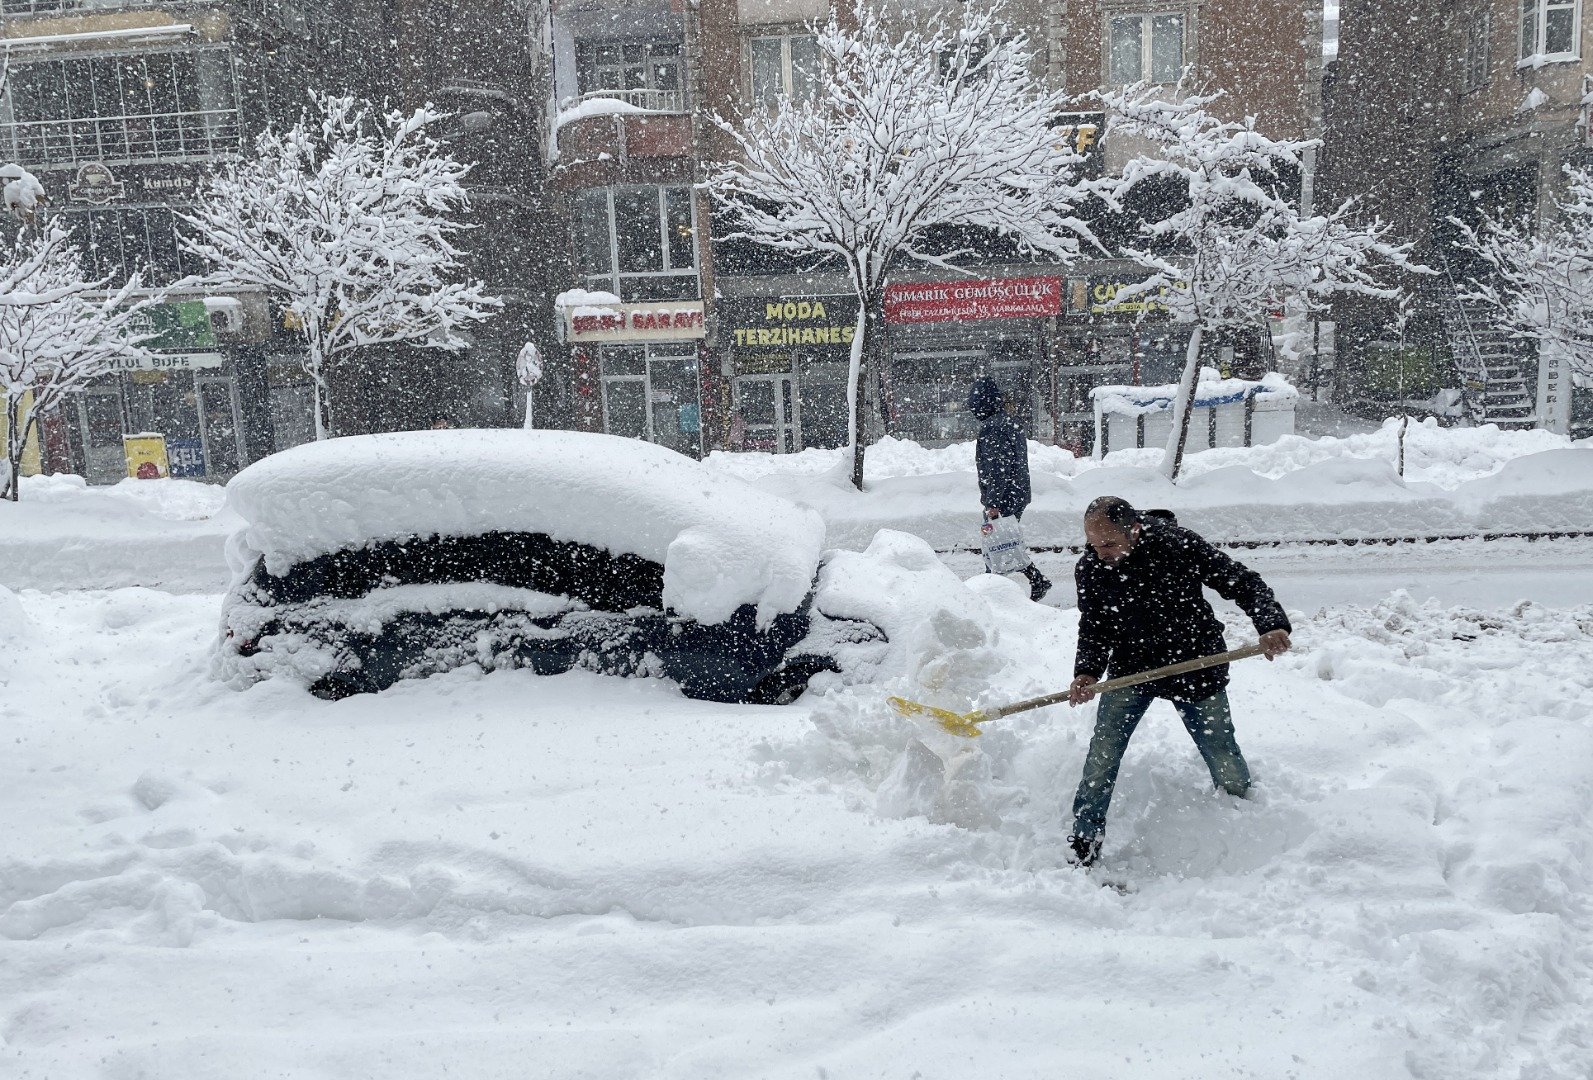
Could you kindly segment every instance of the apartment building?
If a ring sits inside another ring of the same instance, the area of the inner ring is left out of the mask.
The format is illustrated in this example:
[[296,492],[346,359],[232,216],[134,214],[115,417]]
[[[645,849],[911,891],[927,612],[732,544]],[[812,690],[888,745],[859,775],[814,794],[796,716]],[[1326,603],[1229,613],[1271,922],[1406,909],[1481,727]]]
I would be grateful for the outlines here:
[[[548,419],[655,441],[694,454],[725,447],[785,452],[844,443],[846,437],[845,376],[856,305],[841,274],[800,268],[764,248],[726,241],[712,205],[692,185],[733,148],[707,117],[741,115],[781,96],[810,94],[819,75],[811,23],[828,15],[827,0],[553,0],[543,41],[550,110],[543,138],[549,185],[569,232],[565,263],[554,272],[562,297],[558,379],[563,407]],[[1106,311],[1105,303],[1133,274],[1122,262],[1098,258],[1067,267],[1015,258],[993,245],[989,256],[968,260],[969,283],[992,300],[951,310],[933,299],[950,274],[906,267],[894,278],[886,307],[888,346],[867,391],[874,430],[937,445],[973,434],[963,403],[974,377],[990,373],[1004,385],[1030,435],[1083,449],[1091,440],[1088,390],[1101,383],[1169,380],[1181,363],[1186,337],[1153,302],[1134,312]],[[1203,85],[1227,91],[1224,107],[1236,114],[1259,113],[1268,132],[1309,138],[1321,131],[1321,3],[1291,0],[1256,7],[1231,0],[1025,0],[1007,9],[1036,45],[1036,76],[1075,95],[1144,79],[1173,85],[1187,66]],[[1084,101],[1076,115],[1058,116],[1097,170],[1114,168],[1128,151],[1098,139],[1104,116]],[[612,294],[618,304],[581,313],[592,292]],[[1302,197],[1310,199],[1310,169],[1301,179]]]
[[[0,106],[0,152],[37,174],[47,191],[47,215],[73,229],[89,273],[121,282],[137,270],[151,287],[164,287],[202,268],[177,244],[177,216],[196,199],[208,170],[241,154],[251,136],[269,121],[296,117],[309,86],[370,91],[376,66],[359,44],[380,32],[380,4],[351,3],[335,15],[282,0],[166,3],[155,0],[5,0],[0,5],[0,42],[8,67],[7,92]],[[173,475],[224,478],[252,460],[309,436],[309,388],[265,298],[255,293],[178,292],[151,316],[158,356],[148,364],[102,377],[55,417],[46,437],[52,465],[104,482],[124,476],[123,434],[152,431],[166,436]]]
[[[1416,245],[1418,257],[1441,273],[1422,287],[1420,305],[1404,339],[1421,364],[1441,370],[1464,391],[1474,419],[1516,426],[1542,424],[1564,430],[1570,424],[1571,395],[1555,388],[1565,377],[1489,325],[1485,315],[1456,299],[1457,284],[1481,269],[1459,241],[1453,218],[1475,225],[1484,213],[1549,222],[1564,188],[1564,166],[1593,160],[1588,111],[1593,102],[1593,29],[1584,0],[1422,0],[1401,6],[1366,0],[1341,0],[1340,52],[1327,81],[1327,141],[1322,181],[1334,198],[1357,197],[1367,215],[1378,215]],[[1394,346],[1393,313],[1386,304],[1345,303],[1341,312],[1341,382],[1376,381],[1377,373],[1394,369],[1384,360]],[[1593,406],[1584,387],[1575,395],[1581,424],[1593,421]]]

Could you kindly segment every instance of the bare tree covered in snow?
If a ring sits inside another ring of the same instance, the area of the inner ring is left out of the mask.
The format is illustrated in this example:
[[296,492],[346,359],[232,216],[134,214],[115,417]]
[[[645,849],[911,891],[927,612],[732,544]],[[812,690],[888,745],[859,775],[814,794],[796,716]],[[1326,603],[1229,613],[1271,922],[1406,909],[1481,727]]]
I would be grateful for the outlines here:
[[144,310],[161,298],[135,295],[142,286],[136,274],[119,289],[111,290],[109,279],[90,280],[83,276],[80,254],[69,232],[55,225],[38,236],[18,242],[0,264],[0,391],[4,396],[6,428],[6,467],[0,481],[0,497],[18,500],[21,459],[29,437],[37,432],[40,418],[59,407],[66,394],[81,390],[92,380],[110,371],[115,361],[147,359],[149,352],[138,343],[146,338],[138,329]]
[[451,159],[423,129],[442,115],[423,108],[408,116],[393,111],[378,117],[370,103],[347,97],[312,95],[319,117],[306,116],[288,132],[267,131],[256,138],[255,157],[215,175],[199,210],[183,219],[192,229],[183,246],[214,264],[204,281],[231,287],[254,286],[283,301],[305,344],[304,368],[315,384],[315,437],[326,438],[331,412],[326,380],[328,365],[353,349],[397,341],[452,349],[464,346],[456,330],[490,315],[499,301],[484,295],[481,281],[452,281],[462,264],[451,238],[465,227],[449,217],[469,204],[461,182],[470,167]]
[[[45,201],[45,190],[35,176],[16,163],[0,164],[0,179],[3,183],[2,193],[5,211],[29,222],[33,221],[38,205]],[[0,57],[0,101],[5,98],[9,74],[9,57]]]
[[860,303],[847,383],[853,484],[862,487],[864,454],[862,377],[865,359],[875,354],[887,273],[905,259],[949,268],[965,252],[934,253],[926,243],[932,231],[952,225],[1003,234],[1025,253],[1042,253],[1067,261],[1089,230],[1071,214],[1081,188],[1075,179],[1079,157],[1051,125],[1066,99],[1038,88],[1031,77],[1029,41],[1003,24],[999,5],[963,4],[953,16],[937,15],[893,33],[879,13],[859,0],[849,26],[833,14],[816,30],[821,74],[812,100],[781,99],[772,113],[715,122],[736,140],[741,159],[721,165],[706,185],[732,213],[741,230],[729,238],[746,238],[812,263],[831,258],[843,265]]
[[1125,252],[1151,274],[1141,282],[1118,292],[1118,301],[1156,292],[1178,321],[1193,325],[1161,471],[1174,480],[1180,470],[1205,333],[1248,326],[1265,334],[1267,314],[1295,301],[1307,312],[1322,310],[1332,293],[1349,292],[1392,299],[1400,294],[1388,271],[1423,271],[1408,260],[1408,246],[1388,242],[1388,227],[1379,222],[1363,227],[1351,223],[1352,201],[1325,215],[1306,216],[1286,195],[1285,182],[1313,141],[1271,139],[1257,130],[1254,116],[1235,122],[1223,122],[1206,108],[1221,95],[1185,94],[1181,88],[1168,99],[1166,89],[1142,84],[1097,95],[1108,111],[1108,135],[1143,139],[1154,145],[1153,153],[1132,159],[1105,195],[1114,206],[1145,181],[1172,179],[1185,201],[1177,212],[1140,226],[1145,245]]
[[1568,167],[1568,197],[1558,203],[1559,219],[1538,231],[1531,221],[1485,216],[1476,229],[1454,218],[1469,245],[1488,267],[1491,277],[1470,281],[1462,298],[1483,304],[1517,337],[1536,342],[1545,359],[1562,360],[1580,375],[1593,376],[1593,167]]

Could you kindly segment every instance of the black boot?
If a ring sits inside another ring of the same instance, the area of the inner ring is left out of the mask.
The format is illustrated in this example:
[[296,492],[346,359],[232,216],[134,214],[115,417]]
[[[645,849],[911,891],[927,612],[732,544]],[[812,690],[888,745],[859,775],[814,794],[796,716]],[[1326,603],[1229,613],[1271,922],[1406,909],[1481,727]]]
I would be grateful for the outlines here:
[[1032,563],[1023,570],[1024,575],[1028,580],[1031,587],[1031,601],[1039,601],[1046,596],[1052,587],[1052,582],[1048,579]]
[[1070,861],[1075,865],[1081,868],[1090,868],[1097,860],[1100,853],[1102,842],[1100,838],[1089,838],[1070,835],[1067,839],[1073,853],[1073,857]]

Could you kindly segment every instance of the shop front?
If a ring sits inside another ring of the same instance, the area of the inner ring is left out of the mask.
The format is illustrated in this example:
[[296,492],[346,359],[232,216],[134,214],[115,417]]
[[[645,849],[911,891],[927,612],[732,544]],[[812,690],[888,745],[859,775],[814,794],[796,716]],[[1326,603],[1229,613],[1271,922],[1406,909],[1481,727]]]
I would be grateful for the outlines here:
[[992,376],[1004,390],[1015,419],[1030,437],[1048,437],[1050,426],[1044,400],[1051,331],[1062,308],[1064,281],[1060,276],[1040,276],[897,283],[887,288],[884,309],[889,344],[885,378],[886,409],[890,434],[931,446],[972,439],[980,426],[965,407],[972,383],[981,376]]
[[702,301],[670,301],[650,303],[600,303],[564,308],[562,315],[565,340],[573,346],[572,357],[578,379],[598,388],[601,428],[606,433],[653,442],[697,458],[702,455],[702,385],[701,343],[705,335],[704,307]]
[[1118,293],[1133,282],[1130,276],[1101,275],[1069,280],[1065,317],[1059,323],[1053,355],[1052,399],[1047,409],[1056,419],[1058,443],[1085,454],[1096,442],[1096,420],[1090,392],[1100,385],[1159,385],[1176,381],[1183,369],[1189,329],[1171,321],[1168,308],[1158,295],[1144,295],[1118,302]]
[[161,437],[172,477],[225,480],[248,463],[237,378],[232,362],[219,348],[204,299],[158,305],[149,309],[138,327],[152,353],[142,358],[117,360],[110,370],[62,406],[72,460],[69,466],[92,483],[112,483],[129,475],[124,439],[141,435]]
[[787,454],[806,448],[832,448],[847,444],[847,378],[858,307],[855,297],[844,295],[824,296],[785,296],[727,299],[717,305],[720,342],[728,346],[727,373],[730,379],[732,407],[728,443],[731,449]]

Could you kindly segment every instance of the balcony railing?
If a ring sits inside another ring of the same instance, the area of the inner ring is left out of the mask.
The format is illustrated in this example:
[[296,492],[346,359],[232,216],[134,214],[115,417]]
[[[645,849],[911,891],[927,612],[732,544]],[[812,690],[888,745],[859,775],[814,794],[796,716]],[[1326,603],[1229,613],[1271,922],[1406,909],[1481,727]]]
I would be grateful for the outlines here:
[[581,100],[605,99],[622,101],[644,110],[653,112],[679,114],[688,113],[687,96],[684,90],[629,89],[625,90],[596,90],[583,93]]
[[162,0],[0,0],[0,14],[11,16],[50,15],[135,7],[153,6]]
[[230,109],[182,113],[149,114],[0,124],[0,147],[10,147],[15,160],[39,167],[74,165],[90,162],[113,163],[207,159],[240,153],[241,127],[238,111]]

